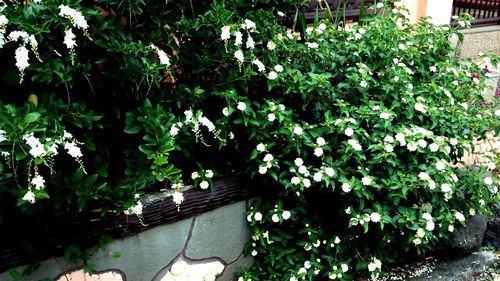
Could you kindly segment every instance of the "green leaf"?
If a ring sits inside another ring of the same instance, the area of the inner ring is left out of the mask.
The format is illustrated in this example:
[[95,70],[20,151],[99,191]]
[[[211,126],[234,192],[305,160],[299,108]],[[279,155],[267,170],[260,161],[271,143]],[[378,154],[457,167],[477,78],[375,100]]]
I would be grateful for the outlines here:
[[23,122],[26,124],[30,124],[30,123],[34,122],[40,118],[41,114],[37,112],[31,112],[33,113],[28,113],[28,114],[24,116]]

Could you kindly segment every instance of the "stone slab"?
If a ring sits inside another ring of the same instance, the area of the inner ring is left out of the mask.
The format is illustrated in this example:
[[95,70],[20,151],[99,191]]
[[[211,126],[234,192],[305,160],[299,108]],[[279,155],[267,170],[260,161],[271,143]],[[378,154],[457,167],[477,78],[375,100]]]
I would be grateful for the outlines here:
[[477,252],[466,256],[452,260],[446,261],[440,261],[436,263],[436,267],[430,272],[417,277],[406,279],[408,281],[426,281],[430,280],[437,281],[467,281],[474,280],[475,277],[483,275],[486,271],[494,262],[498,258],[493,252]]
[[203,259],[211,257],[217,257],[223,260],[227,263],[231,263],[239,257],[243,250],[243,248],[250,236],[249,230],[246,220],[246,201],[241,201],[200,215],[196,218],[192,234],[185,252],[185,256],[190,259]]
[[149,281],[153,278],[154,274],[170,263],[176,257],[180,254],[185,245],[191,225],[193,219],[187,219],[178,222],[159,226],[136,235],[115,241],[111,243],[106,247],[106,251],[112,253],[119,252],[121,257],[115,258],[109,254],[103,255],[102,252],[89,262],[97,264],[97,270],[104,270],[114,268],[122,270],[125,273],[127,280],[140,281]]

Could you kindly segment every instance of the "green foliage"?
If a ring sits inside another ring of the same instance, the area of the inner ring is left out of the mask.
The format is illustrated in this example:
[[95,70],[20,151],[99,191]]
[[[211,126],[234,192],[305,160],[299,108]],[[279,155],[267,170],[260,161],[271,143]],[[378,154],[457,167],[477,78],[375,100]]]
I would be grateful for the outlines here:
[[[281,280],[329,278],[351,279],[359,275],[378,276],[383,264],[394,262],[403,255],[423,254],[473,213],[487,213],[489,202],[499,202],[496,176],[486,174],[486,166],[460,170],[457,165],[466,151],[473,149],[475,138],[484,139],[489,128],[498,128],[496,100],[484,107],[485,71],[473,62],[459,63],[448,40],[458,32],[447,26],[435,26],[425,19],[414,25],[407,22],[405,10],[386,4],[383,16],[367,15],[361,25],[343,26],[340,14],[331,7],[329,19],[307,28],[295,1],[114,1],[66,1],[62,9],[59,2],[46,0],[8,5],[1,13],[10,21],[0,29],[7,39],[0,53],[2,61],[10,61],[0,71],[2,95],[0,101],[0,219],[3,225],[16,225],[21,219],[26,225],[4,234],[24,245],[26,256],[60,245],[74,245],[89,237],[79,236],[81,228],[56,227],[93,216],[112,219],[123,212],[140,215],[143,208],[137,197],[146,192],[171,187],[181,196],[184,182],[208,190],[214,176],[235,176],[264,187],[262,201],[256,202],[247,216],[253,235],[246,252],[255,256],[256,265],[242,274],[242,280]],[[86,256],[76,244],[65,251],[69,258]],[[296,13],[297,33],[281,25]],[[28,33],[16,41],[8,37],[17,29]],[[24,241],[57,241],[43,245]],[[174,198],[181,209],[183,200]],[[495,57],[485,63],[496,64]]]

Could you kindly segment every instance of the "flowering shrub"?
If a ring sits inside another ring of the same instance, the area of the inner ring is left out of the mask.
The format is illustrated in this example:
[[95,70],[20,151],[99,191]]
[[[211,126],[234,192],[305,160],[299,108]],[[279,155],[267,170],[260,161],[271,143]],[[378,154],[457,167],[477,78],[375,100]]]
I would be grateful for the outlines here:
[[[457,168],[458,159],[492,128],[498,128],[496,100],[484,105],[485,70],[472,63],[461,63],[454,56],[448,38],[460,35],[448,26],[435,26],[425,19],[416,25],[409,24],[402,6],[379,3],[373,9],[386,9],[386,16],[369,16],[359,25],[341,27],[328,21],[317,22],[299,36],[282,25],[296,1],[201,1],[195,7],[185,3],[153,1],[119,2],[64,2],[47,0],[4,5],[0,17],[2,58],[13,63],[1,70],[4,90],[21,94],[1,96],[0,151],[0,196],[2,211],[15,205],[21,206],[3,219],[11,223],[14,217],[38,222],[35,226],[66,221],[97,209],[103,217],[123,213],[140,215],[143,207],[138,198],[147,191],[172,188],[174,202],[181,208],[185,183],[207,191],[215,177],[234,175],[266,186],[262,200],[255,203],[247,216],[253,234],[246,251],[257,259],[255,265],[240,277],[244,280],[348,279],[356,275],[378,276],[386,263],[394,262],[402,253],[424,253],[473,213],[488,213],[488,203],[499,200],[497,176],[486,172],[495,168],[495,160],[472,171]],[[28,214],[53,214],[43,220]],[[467,24],[469,17],[459,19]]]

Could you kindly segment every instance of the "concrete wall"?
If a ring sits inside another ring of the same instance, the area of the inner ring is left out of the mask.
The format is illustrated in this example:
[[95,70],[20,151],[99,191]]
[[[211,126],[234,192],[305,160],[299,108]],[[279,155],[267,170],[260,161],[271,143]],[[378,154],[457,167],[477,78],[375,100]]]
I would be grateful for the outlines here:
[[462,31],[464,35],[463,43],[457,45],[457,49],[461,57],[468,58],[475,58],[481,52],[485,53],[492,52],[497,53],[495,54],[500,55],[500,24],[495,26],[475,27],[470,29],[466,29]]
[[[246,218],[247,201],[241,201],[175,223],[163,225],[150,229],[133,236],[117,240],[109,244],[105,251],[100,250],[93,255],[89,262],[97,265],[98,274],[91,275],[83,273],[82,264],[74,264],[61,257],[55,257],[42,262],[38,270],[28,277],[21,279],[21,281],[37,281],[47,277],[59,281],[95,281],[188,281],[228,281],[235,280],[234,273],[252,264],[252,259],[242,256],[243,247],[249,238],[249,231]],[[13,280],[8,273],[0,273],[0,281],[9,281]],[[121,256],[117,258],[113,257],[114,252],[119,252]],[[22,271],[23,267],[19,267],[17,271]]]

